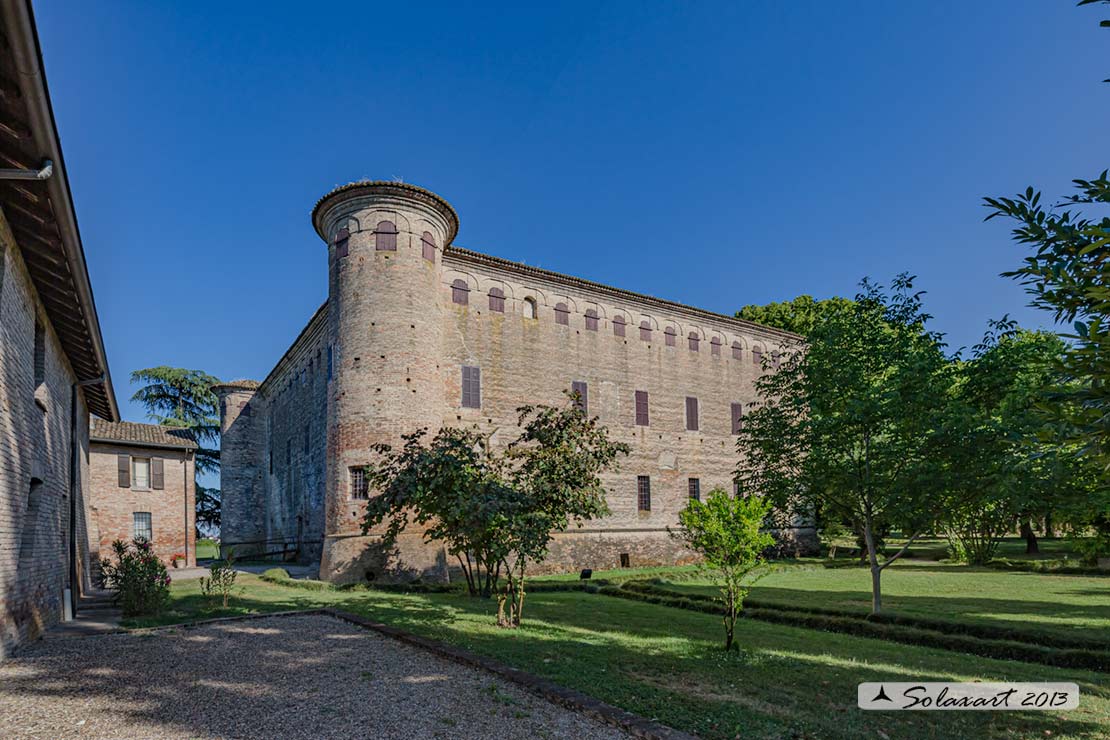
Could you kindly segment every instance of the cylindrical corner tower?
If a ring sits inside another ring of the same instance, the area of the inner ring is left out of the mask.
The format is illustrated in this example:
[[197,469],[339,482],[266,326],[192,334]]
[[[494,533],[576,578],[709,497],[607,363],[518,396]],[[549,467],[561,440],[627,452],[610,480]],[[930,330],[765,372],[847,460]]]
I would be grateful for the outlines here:
[[221,556],[226,558],[232,548],[238,556],[262,550],[261,543],[265,536],[263,518],[264,508],[258,499],[262,492],[258,476],[257,456],[260,450],[252,413],[251,402],[259,385],[256,381],[242,380],[217,385],[212,388],[219,401],[220,417],[220,434]]
[[383,552],[375,535],[361,536],[360,528],[367,492],[359,472],[371,459],[371,446],[378,443],[401,444],[401,435],[425,426],[433,434],[442,423],[444,390],[440,366],[442,320],[439,297],[442,253],[458,232],[458,218],[453,208],[440,196],[412,185],[389,182],[357,182],[333,190],[318,202],[312,214],[315,229],[328,245],[329,275],[329,321],[325,531],[320,576],[327,580],[345,582],[376,578],[444,573],[445,564],[439,548],[425,545],[418,531],[405,536],[392,553]]

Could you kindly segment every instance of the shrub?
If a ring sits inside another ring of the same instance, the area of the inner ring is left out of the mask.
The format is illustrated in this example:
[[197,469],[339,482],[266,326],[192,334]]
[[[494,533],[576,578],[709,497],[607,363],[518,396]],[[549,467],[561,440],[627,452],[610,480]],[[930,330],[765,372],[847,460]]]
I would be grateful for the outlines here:
[[288,572],[282,568],[269,568],[262,575],[263,579],[272,581],[281,580],[290,580],[291,578]]
[[234,567],[234,551],[229,551],[227,559],[213,561],[210,566],[210,577],[201,577],[200,582],[202,594],[207,598],[220,597],[222,601],[222,607],[226,609],[238,574]]
[[168,602],[170,579],[165,566],[154,553],[150,542],[138,537],[131,544],[118,540],[112,543],[112,549],[115,555],[116,562],[106,559],[100,560],[100,568],[105,586],[115,592],[115,600],[120,606],[124,616],[152,615],[160,612]]

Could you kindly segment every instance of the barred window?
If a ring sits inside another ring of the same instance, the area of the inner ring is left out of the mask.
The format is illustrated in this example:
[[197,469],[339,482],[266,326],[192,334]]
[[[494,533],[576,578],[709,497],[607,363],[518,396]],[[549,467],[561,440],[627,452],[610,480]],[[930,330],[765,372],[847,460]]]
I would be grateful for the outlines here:
[[495,287],[490,289],[489,294],[489,309],[494,312],[505,313],[505,294],[502,289]]
[[592,331],[598,331],[599,325],[598,312],[593,309],[588,309],[585,313],[585,329]]
[[696,478],[688,478],[688,496],[690,500],[700,501],[700,479]]
[[650,480],[649,476],[637,476],[637,507],[638,511],[651,511],[651,506]]
[[421,238],[422,248],[422,255],[425,260],[432,262],[435,260],[436,245],[434,237],[429,231],[424,231]]
[[374,233],[375,235],[375,246],[377,251],[396,251],[397,247],[397,238],[398,232],[393,222],[386,220],[378,223]]
[[153,538],[152,527],[152,516],[150,512],[133,512],[133,539],[142,539],[152,543]]
[[676,346],[676,338],[677,334],[675,329],[669,326],[664,330],[665,340],[665,346]]
[[350,498],[353,500],[368,500],[369,496],[368,481],[366,475],[366,471],[364,467],[349,467],[349,484]]
[[457,279],[452,282],[452,302],[456,304],[465,306],[468,305],[468,300],[469,288],[465,280]]

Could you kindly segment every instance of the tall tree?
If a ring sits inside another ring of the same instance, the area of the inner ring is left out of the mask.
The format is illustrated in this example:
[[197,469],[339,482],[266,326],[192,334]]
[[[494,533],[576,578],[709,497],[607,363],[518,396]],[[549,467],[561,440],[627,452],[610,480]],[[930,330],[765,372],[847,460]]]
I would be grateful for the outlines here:
[[[926,454],[944,387],[943,370],[946,363],[939,334],[929,331],[919,292],[915,294],[911,277],[900,275],[889,293],[865,280],[850,310],[825,312],[812,327],[804,351],[790,354],[776,372],[767,372],[755,383],[762,401],[746,419],[736,446],[740,456],[736,479],[743,491],[769,495],[787,517],[821,510],[826,517],[849,521],[863,534],[872,577],[872,612],[881,611],[881,574],[923,532],[934,524],[945,505],[936,496],[935,471]],[[908,537],[905,547],[880,563],[878,536],[886,527],[901,529]]]
[[200,476],[219,472],[219,417],[218,400],[211,387],[219,382],[218,378],[199,370],[159,366],[131,372],[131,383],[142,385],[133,395],[131,400],[142,404],[148,412],[148,418],[158,424],[184,429],[198,446],[195,459],[196,522],[199,535],[202,527],[210,529],[219,527],[220,508],[219,489],[200,485]]
[[775,302],[764,305],[748,304],[735,314],[739,318],[802,335],[807,337],[821,318],[831,312],[851,310],[852,300],[840,297],[818,300],[808,295],[801,295],[789,301]]

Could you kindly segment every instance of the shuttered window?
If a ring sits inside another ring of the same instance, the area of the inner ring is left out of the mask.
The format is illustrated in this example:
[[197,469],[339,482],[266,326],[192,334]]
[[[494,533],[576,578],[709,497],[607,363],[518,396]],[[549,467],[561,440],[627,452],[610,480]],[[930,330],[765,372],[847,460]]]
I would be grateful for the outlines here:
[[696,501],[700,501],[700,479],[696,478],[688,478],[688,498]]
[[377,251],[396,251],[397,247],[397,238],[398,232],[393,222],[386,220],[378,223],[374,233],[375,235],[375,247]]
[[733,435],[737,435],[741,432],[743,416],[742,403],[735,402],[731,404],[731,432]]
[[152,516],[150,512],[133,512],[133,538],[145,540],[149,542],[153,541],[152,526]]
[[742,360],[742,346],[739,341],[732,343],[732,358],[738,360]]
[[130,473],[130,457],[127,455],[117,455],[118,481],[118,487],[129,488],[131,476]]
[[480,368],[471,366],[462,366],[462,394],[461,405],[465,408],[481,408]]
[[588,414],[588,384],[584,381],[574,381],[572,384],[572,392],[577,394],[576,404],[584,413]]
[[762,349],[758,346],[754,346],[752,350],[753,364],[757,366],[762,366]]
[[635,425],[645,426],[649,426],[648,401],[648,395],[647,391],[641,391],[637,390],[635,393]]
[[688,346],[690,351],[698,352],[700,345],[700,338],[697,332],[690,332],[688,336]]
[[685,401],[686,411],[686,429],[690,431],[698,431],[699,427],[698,418],[698,399],[695,397],[686,397]]
[[774,350],[771,354],[771,363],[774,368],[779,368],[780,364],[780,352]]
[[588,309],[585,313],[585,329],[592,331],[597,331],[599,327],[599,320],[597,311],[593,309]]
[[624,337],[626,336],[626,321],[623,316],[619,315],[614,317],[612,323],[614,334],[615,336]]
[[349,486],[350,498],[354,500],[368,500],[368,482],[366,476],[366,471],[364,467],[351,467],[349,470]]
[[637,507],[638,511],[651,511],[651,503],[650,480],[649,476],[637,476]]
[[710,342],[711,346],[711,356],[715,356],[717,357],[721,356],[721,348],[722,344],[721,340],[717,337],[713,337]]
[[488,296],[489,302],[489,309],[494,312],[504,313],[505,309],[505,294],[502,289],[495,287],[490,289]]
[[676,339],[677,335],[676,330],[672,327],[667,327],[664,332],[665,338],[665,345],[670,347],[676,346]]
[[346,228],[342,228],[336,233],[335,240],[335,257],[339,259],[347,256],[349,252],[349,230]]
[[465,280],[457,279],[452,282],[451,291],[452,289],[452,302],[459,305],[468,305],[468,300],[469,288]]
[[132,458],[132,475],[133,487],[139,489],[150,489],[150,458]]
[[640,340],[650,342],[652,337],[652,330],[650,322],[645,320],[640,323]]
[[433,236],[429,231],[424,231],[421,238],[422,250],[422,258],[433,263],[435,259],[436,245],[435,240]]
[[151,488],[155,490],[164,490],[164,462],[162,458],[152,458],[150,462],[151,466]]
[[556,304],[554,311],[555,311],[555,319],[557,324],[564,325],[569,325],[569,309],[565,303],[560,302]]

